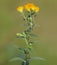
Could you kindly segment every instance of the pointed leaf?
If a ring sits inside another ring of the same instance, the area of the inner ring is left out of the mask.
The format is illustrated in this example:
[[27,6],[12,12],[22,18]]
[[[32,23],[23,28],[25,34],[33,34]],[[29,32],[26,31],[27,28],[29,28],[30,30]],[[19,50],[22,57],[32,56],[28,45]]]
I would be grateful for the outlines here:
[[19,50],[18,51],[23,53],[24,51],[24,49],[19,47],[20,46],[15,45],[13,46],[17,49],[15,50]]
[[19,57],[14,57],[16,58],[12,58],[10,61],[10,62],[19,60],[25,62],[27,62],[25,60]]
[[16,33],[17,36],[23,36],[23,34],[21,33]]
[[30,59],[37,60],[44,60],[45,62],[46,59],[39,57],[33,57]]
[[25,38],[26,36],[25,32],[21,32],[23,33],[16,33],[18,39],[19,38]]
[[36,34],[28,34],[32,37],[38,37],[38,35]]

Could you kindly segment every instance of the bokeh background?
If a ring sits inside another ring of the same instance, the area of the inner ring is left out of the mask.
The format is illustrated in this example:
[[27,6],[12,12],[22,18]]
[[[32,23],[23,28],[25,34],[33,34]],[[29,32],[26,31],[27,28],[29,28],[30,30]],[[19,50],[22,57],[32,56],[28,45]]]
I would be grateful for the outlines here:
[[35,33],[39,34],[39,37],[36,39],[35,40],[40,42],[36,44],[35,43],[33,47],[34,47],[33,56],[37,56],[42,57],[46,59],[46,61],[34,60],[36,61],[32,60],[30,65],[57,65],[57,0],[0,0],[0,65],[20,65],[20,61],[9,62],[10,59],[16,56],[17,51],[18,52],[15,47],[16,44],[17,46],[21,47],[25,46],[24,41],[20,40],[21,39],[16,39],[16,33],[18,32],[22,32],[25,28],[23,25],[24,23],[22,19],[21,14],[19,12],[18,13],[16,9],[19,5],[23,5],[29,2],[31,2],[35,4],[40,7],[40,11],[38,15],[37,13],[37,17],[35,19],[35,23],[37,24],[34,31]]

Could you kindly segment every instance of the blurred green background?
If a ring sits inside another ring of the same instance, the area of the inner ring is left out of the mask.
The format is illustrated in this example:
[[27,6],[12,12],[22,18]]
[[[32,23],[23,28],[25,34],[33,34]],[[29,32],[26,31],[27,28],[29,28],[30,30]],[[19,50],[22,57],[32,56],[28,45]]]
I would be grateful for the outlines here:
[[[35,33],[39,34],[39,36],[36,40],[40,41],[39,42],[39,44],[34,44],[33,48],[34,47],[33,56],[37,56],[42,57],[46,59],[46,61],[34,60],[36,61],[32,60],[30,65],[57,65],[57,0],[0,0],[0,65],[20,65],[20,61],[10,62],[9,61],[11,58],[16,56],[16,54],[18,51],[16,50],[14,45],[16,44],[17,46],[22,47],[24,46],[23,41],[19,40],[21,39],[16,39],[16,33],[18,32],[22,32],[25,28],[23,25],[24,23],[21,17],[21,14],[20,13],[16,11],[16,9],[19,5],[23,5],[29,2],[31,2],[39,6],[40,8],[39,16],[38,14],[37,17],[35,19],[35,23],[37,24],[34,31]],[[38,25],[39,23],[40,27]]]

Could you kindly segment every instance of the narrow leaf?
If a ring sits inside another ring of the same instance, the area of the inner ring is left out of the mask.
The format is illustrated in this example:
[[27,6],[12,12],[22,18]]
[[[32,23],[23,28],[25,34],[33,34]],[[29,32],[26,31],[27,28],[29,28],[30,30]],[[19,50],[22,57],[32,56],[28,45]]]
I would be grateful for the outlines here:
[[17,36],[22,36],[24,35],[20,33],[16,33]]
[[46,59],[39,57],[33,57],[30,59],[35,60],[44,60],[45,62]]
[[36,34],[28,34],[32,37],[38,37],[38,35]]
[[19,60],[25,62],[27,62],[25,60],[19,57],[16,57],[12,59],[11,58],[10,62]]

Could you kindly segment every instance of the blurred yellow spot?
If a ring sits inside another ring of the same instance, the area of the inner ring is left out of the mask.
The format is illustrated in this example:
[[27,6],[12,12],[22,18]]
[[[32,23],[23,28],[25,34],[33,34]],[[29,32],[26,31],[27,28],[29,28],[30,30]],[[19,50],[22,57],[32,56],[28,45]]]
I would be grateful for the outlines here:
[[19,6],[17,9],[17,11],[21,12],[22,14],[24,7],[23,6]]

